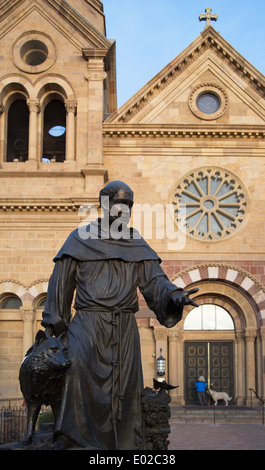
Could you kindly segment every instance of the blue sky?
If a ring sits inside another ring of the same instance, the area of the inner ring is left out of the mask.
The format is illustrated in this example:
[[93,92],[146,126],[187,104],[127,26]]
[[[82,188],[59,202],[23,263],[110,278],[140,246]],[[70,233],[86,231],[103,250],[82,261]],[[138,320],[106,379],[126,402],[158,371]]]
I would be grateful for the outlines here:
[[218,13],[218,21],[212,23],[213,27],[241,54],[265,76],[265,0],[199,0],[103,0],[104,10],[106,18],[107,38],[116,40],[117,48],[117,71],[118,103],[119,107],[130,98],[172,60],[196,39],[205,26],[205,22],[199,22],[198,18],[200,13],[204,13],[206,7],[212,7],[212,13]]

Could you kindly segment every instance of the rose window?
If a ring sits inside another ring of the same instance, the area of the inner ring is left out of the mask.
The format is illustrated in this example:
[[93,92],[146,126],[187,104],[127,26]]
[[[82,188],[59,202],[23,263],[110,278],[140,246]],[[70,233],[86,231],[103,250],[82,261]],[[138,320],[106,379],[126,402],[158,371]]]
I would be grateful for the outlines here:
[[222,239],[231,235],[242,226],[246,215],[248,204],[246,189],[234,174],[219,168],[202,168],[188,173],[177,185],[174,190],[172,201],[175,206],[174,214],[180,227],[184,228],[189,235],[197,239],[210,241]]

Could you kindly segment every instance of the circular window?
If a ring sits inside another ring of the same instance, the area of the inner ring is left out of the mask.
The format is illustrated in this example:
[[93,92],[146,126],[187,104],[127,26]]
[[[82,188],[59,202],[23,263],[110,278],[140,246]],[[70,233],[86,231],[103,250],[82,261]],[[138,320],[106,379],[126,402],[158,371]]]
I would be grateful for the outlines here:
[[228,171],[218,168],[202,168],[188,173],[177,185],[174,189],[172,198],[172,202],[175,206],[175,217],[179,227],[184,229],[188,235],[200,240],[213,241],[219,240],[228,237],[241,227],[246,218],[246,214],[248,210],[248,201],[247,192],[242,183],[237,177]]
[[46,34],[39,32],[27,32],[20,36],[13,45],[12,52],[12,58],[14,63],[19,69],[29,73],[40,73],[50,68],[54,64],[56,57],[56,53],[55,46],[51,39]]
[[228,98],[226,92],[219,86],[214,84],[204,83],[195,88],[192,93],[189,100],[189,105],[192,112],[198,117],[205,120],[212,120],[220,118],[225,112],[228,106]]
[[23,45],[20,50],[20,54],[22,59],[25,63],[26,64],[30,66],[36,66],[41,64],[45,62],[48,56],[48,49],[46,45],[42,41],[36,40],[32,40],[28,41],[24,44]]
[[197,101],[197,106],[200,111],[207,114],[211,114],[216,113],[219,109],[221,105],[221,101],[219,96],[217,94],[208,92],[203,92],[198,96]]

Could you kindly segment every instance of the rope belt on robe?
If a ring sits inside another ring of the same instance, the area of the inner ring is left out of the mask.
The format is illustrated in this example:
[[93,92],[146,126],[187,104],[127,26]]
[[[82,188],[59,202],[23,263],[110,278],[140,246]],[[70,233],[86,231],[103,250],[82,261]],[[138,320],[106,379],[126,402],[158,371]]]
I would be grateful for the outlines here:
[[[117,325],[116,317],[120,315],[122,312],[119,308],[115,308],[112,313],[112,332],[113,336],[112,349],[112,386],[111,415],[111,419],[113,427],[115,442],[115,450],[118,450],[117,421],[120,421],[122,418],[122,400],[124,399],[122,391],[122,379],[121,374],[122,370],[121,363],[120,343],[121,339],[121,325],[120,318]],[[115,413],[115,370],[118,366],[118,406],[117,413]],[[118,328],[118,339],[117,336],[117,326]]]
[[[111,403],[111,419],[113,428],[115,443],[115,450],[119,450],[118,436],[117,431],[117,422],[122,420],[122,402],[124,398],[123,394],[122,373],[121,343],[121,323],[119,318],[117,323],[117,318],[122,314],[134,313],[134,309],[129,307],[122,309],[115,307],[114,309],[94,308],[90,310],[90,311],[107,312],[112,313],[111,321],[112,327],[112,362],[111,360],[112,368],[112,380]],[[115,377],[117,368],[118,370],[118,394],[115,394]],[[82,309],[78,311],[89,311],[86,309]]]

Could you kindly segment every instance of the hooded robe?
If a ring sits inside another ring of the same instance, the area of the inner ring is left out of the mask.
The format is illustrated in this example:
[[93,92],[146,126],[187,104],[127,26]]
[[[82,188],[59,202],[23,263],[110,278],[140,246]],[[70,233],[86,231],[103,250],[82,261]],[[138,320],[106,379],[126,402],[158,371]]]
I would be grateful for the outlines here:
[[[101,239],[93,236],[81,237],[78,229],[71,233],[54,260],[55,264],[53,273],[50,279],[42,322],[43,327],[53,326],[56,336],[67,328],[69,337],[68,354],[72,364],[67,376],[61,403],[60,415],[56,423],[55,435],[64,435],[77,445],[86,449],[101,450],[119,449],[124,450],[142,449],[142,423],[141,396],[143,389],[143,382],[139,335],[135,317],[138,307],[137,287],[141,291],[149,307],[155,314],[159,322],[166,327],[173,327],[182,317],[182,307],[177,308],[170,300],[172,293],[179,289],[168,280],[160,265],[161,261],[158,256],[141,237],[124,239]],[[74,292],[76,293],[74,305],[76,312],[71,320],[71,308]],[[93,232],[92,225],[85,228],[89,236],[89,231]]]

